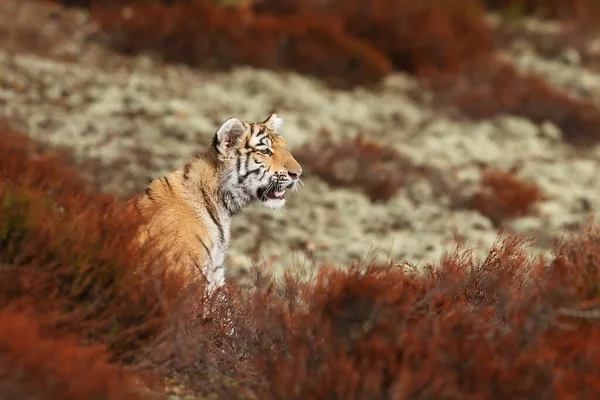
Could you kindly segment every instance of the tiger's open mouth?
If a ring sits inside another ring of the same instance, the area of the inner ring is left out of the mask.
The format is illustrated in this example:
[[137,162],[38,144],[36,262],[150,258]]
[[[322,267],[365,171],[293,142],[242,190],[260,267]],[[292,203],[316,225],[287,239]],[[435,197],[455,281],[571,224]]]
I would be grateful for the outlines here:
[[277,187],[273,187],[275,188],[267,188],[259,189],[257,195],[258,193],[258,197],[261,201],[270,200],[281,200],[285,198],[285,189]]

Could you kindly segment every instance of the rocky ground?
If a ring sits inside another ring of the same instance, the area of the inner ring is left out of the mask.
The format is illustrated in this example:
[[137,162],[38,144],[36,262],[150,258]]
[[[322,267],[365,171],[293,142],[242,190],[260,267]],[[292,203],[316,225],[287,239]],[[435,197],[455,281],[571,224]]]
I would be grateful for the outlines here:
[[[433,94],[409,75],[394,74],[375,89],[333,90],[313,79],[294,74],[239,68],[229,73],[209,73],[178,65],[162,63],[148,56],[127,57],[110,51],[85,12],[7,0],[0,8],[0,84],[0,116],[39,141],[54,146],[66,146],[74,150],[77,159],[87,166],[102,189],[127,196],[144,188],[149,179],[169,172],[206,147],[219,123],[231,115],[250,120],[264,119],[274,109],[285,121],[282,131],[292,151],[318,139],[326,129],[338,141],[360,135],[400,151],[415,165],[433,168],[438,175],[411,179],[401,191],[387,203],[374,203],[357,190],[333,188],[308,170],[303,191],[289,199],[287,210],[275,212],[253,205],[235,220],[229,262],[233,273],[247,269],[256,253],[277,271],[292,265],[329,261],[340,264],[377,257],[379,261],[405,259],[420,265],[438,261],[445,251],[454,249],[457,237],[482,255],[496,238],[498,230],[488,218],[474,210],[452,208],[453,195],[467,196],[479,184],[481,163],[504,170],[521,163],[520,176],[538,183],[545,195],[530,215],[509,221],[506,228],[509,233],[525,233],[538,239],[530,251],[547,254],[553,239],[578,226],[600,207],[600,147],[576,150],[560,140],[561,131],[550,123],[536,124],[522,118],[503,116],[481,122],[460,118],[433,105]],[[562,58],[545,58],[521,41],[506,52],[522,69],[548,76],[553,84],[578,96],[591,97],[600,86],[600,73],[580,63],[572,51]],[[439,181],[445,182],[454,195],[439,193],[435,188]]]

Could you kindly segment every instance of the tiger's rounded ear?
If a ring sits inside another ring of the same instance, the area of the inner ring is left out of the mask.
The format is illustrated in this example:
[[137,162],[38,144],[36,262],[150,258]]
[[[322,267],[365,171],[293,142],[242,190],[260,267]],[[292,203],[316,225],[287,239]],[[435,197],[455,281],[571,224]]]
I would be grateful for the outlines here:
[[213,139],[213,145],[217,152],[222,155],[228,155],[231,151],[236,149],[239,146],[242,135],[246,129],[242,121],[237,118],[231,117],[222,124],[217,131]]
[[283,123],[283,119],[279,117],[278,117],[276,113],[272,113],[266,120],[261,123],[267,126],[267,127],[277,133]]

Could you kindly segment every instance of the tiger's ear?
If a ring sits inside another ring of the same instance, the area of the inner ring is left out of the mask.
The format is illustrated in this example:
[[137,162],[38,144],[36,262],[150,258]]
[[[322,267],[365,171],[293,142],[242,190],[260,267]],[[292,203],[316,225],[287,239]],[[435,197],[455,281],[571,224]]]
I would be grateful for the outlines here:
[[213,145],[217,152],[222,155],[228,155],[239,146],[242,136],[246,129],[241,120],[237,118],[231,117],[222,124],[217,131],[213,139]]
[[278,131],[282,125],[283,123],[283,119],[279,117],[278,117],[276,113],[273,113],[264,121],[262,123],[275,132],[278,133]]

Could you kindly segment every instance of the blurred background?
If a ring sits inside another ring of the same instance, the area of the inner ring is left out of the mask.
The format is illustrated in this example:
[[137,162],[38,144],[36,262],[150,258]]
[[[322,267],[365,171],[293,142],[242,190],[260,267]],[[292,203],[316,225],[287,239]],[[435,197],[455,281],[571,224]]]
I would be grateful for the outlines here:
[[305,171],[305,189],[289,199],[287,210],[273,212],[254,204],[234,220],[228,264],[234,273],[244,273],[253,262],[264,263],[276,272],[291,265],[335,264],[406,259],[418,265],[437,261],[460,242],[485,255],[500,231],[530,235],[532,254],[547,254],[555,239],[580,227],[600,206],[600,110],[600,42],[598,1],[587,0],[263,0],[65,1],[3,0],[0,4],[0,123],[49,147],[64,147],[73,152],[81,170],[102,190],[126,198],[143,189],[150,180],[178,168],[195,153],[206,149],[218,125],[231,115],[248,120],[262,120],[275,111],[285,120],[281,133]]

